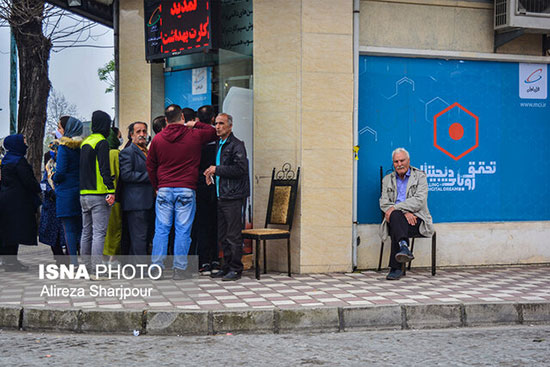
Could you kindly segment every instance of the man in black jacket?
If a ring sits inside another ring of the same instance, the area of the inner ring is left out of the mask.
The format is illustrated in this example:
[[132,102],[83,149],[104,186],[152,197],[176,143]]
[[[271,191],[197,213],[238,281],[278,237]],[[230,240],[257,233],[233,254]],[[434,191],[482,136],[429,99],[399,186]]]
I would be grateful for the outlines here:
[[134,122],[129,127],[129,133],[132,142],[129,146],[122,150],[119,156],[120,170],[120,180],[123,184],[122,191],[121,205],[127,220],[129,238],[130,240],[129,255],[142,256],[143,261],[147,253],[147,245],[152,238],[154,207],[154,192],[148,174],[146,167],[147,145],[148,141],[147,124],[144,122]]
[[[210,275],[220,271],[219,252],[217,242],[217,202],[216,189],[215,185],[207,185],[205,175],[199,175],[196,193],[197,197],[196,202],[196,212],[192,232],[192,243],[191,248],[194,248],[199,258],[199,271],[201,275]],[[216,164],[216,140],[203,146],[201,153],[201,158],[199,168],[199,172],[203,172],[209,167]],[[207,124],[214,125],[216,116],[214,109],[211,105],[206,105],[201,107],[197,111],[197,116],[199,121]]]
[[250,191],[249,182],[248,160],[244,143],[232,134],[232,116],[224,113],[219,113],[215,121],[216,132],[219,139],[217,145],[216,166],[212,165],[204,171],[207,184],[216,184],[218,223],[218,240],[221,244],[224,256],[224,264],[221,272],[210,275],[214,277],[220,277],[225,281],[232,281],[240,279],[243,268],[242,259],[242,240],[241,231],[243,227],[243,208]]

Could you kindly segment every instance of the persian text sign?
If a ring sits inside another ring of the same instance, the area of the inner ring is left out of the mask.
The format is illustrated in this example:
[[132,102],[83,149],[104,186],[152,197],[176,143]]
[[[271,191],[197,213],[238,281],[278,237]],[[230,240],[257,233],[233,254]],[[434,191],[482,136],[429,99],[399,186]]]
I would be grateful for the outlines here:
[[487,165],[483,162],[470,162],[469,161],[467,170],[460,168],[456,171],[447,167],[440,169],[433,165],[426,163],[420,165],[420,169],[427,173],[427,176],[429,191],[463,191],[467,190],[472,191],[476,189],[476,176],[479,181],[480,175],[492,175],[496,173],[496,162],[492,161]]
[[146,56],[148,60],[195,52],[211,48],[211,21],[210,0],[145,0],[145,14]]

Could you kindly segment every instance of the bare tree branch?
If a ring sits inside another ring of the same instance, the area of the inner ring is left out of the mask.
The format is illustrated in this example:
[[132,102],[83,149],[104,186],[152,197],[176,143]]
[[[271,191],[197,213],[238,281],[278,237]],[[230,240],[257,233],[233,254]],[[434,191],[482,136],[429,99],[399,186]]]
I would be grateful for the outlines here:
[[[84,47],[86,42],[91,40],[100,35],[93,33],[97,28],[95,23],[47,3],[43,0],[0,0],[0,26],[9,26],[16,43],[18,55],[20,88],[18,122],[18,132],[25,134],[29,147],[27,157],[33,168],[36,178],[40,177],[44,136],[45,130],[53,128],[52,115],[55,120],[59,118],[60,111],[47,108],[47,100],[51,100],[50,104],[56,101],[58,106],[64,106],[70,110],[68,102],[54,90],[50,95],[49,67],[49,58],[52,50],[58,52],[69,47]],[[100,48],[105,46],[94,46]]]

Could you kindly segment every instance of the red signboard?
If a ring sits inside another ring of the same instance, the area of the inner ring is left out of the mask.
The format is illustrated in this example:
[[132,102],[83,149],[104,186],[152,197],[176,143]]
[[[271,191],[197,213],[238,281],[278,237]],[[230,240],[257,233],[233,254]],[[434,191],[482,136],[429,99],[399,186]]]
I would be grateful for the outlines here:
[[145,8],[146,58],[149,60],[206,50],[212,48],[211,23],[211,0],[145,0]]

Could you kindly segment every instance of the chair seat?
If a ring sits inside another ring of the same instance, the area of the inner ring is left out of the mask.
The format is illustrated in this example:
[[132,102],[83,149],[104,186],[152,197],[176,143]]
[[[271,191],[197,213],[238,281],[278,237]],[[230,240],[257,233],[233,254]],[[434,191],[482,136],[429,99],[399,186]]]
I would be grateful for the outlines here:
[[290,232],[287,230],[278,229],[270,228],[261,228],[257,229],[247,229],[242,231],[243,238],[252,239],[261,239],[259,240],[268,239],[282,239],[290,237]]

